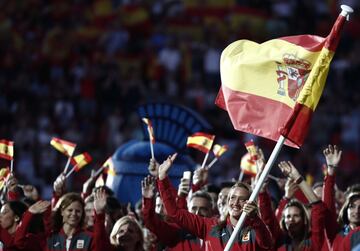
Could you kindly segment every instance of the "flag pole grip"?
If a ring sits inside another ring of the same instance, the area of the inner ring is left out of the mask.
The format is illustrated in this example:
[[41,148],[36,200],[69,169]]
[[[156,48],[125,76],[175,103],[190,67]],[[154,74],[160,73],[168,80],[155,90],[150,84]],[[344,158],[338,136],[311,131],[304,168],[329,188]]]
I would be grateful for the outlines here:
[[[275,161],[285,141],[285,137],[281,135],[278,140],[277,143],[272,152],[257,183],[256,184],[254,189],[249,199],[250,202],[254,202],[257,197],[263,184],[269,173],[273,164]],[[229,240],[226,245],[224,251],[230,251],[231,248],[236,237],[244,222],[246,217],[246,213],[244,212],[243,212],[240,217]]]

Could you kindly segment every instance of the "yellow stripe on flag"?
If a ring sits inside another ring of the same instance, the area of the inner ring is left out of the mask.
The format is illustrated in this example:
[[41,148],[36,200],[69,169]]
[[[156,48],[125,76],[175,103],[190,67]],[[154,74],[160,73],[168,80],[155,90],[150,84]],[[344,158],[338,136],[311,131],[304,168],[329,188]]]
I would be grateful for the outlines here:
[[91,156],[86,152],[78,155],[77,155],[71,159],[71,163],[76,166],[75,170],[76,172],[78,171],[86,165],[90,163],[92,160]]
[[196,133],[188,137],[187,142],[187,146],[190,147],[197,149],[203,152],[208,153],[210,150],[212,146],[215,136],[213,135],[203,133],[199,132],[200,133]]
[[0,140],[0,158],[3,158],[8,160],[12,160],[14,155],[14,142],[12,141],[4,140]]

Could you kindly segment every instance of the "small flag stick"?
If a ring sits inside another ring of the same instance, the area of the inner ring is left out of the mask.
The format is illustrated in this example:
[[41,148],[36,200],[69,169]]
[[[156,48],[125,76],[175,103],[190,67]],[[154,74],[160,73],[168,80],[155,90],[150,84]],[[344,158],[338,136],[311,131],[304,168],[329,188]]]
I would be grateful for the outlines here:
[[152,158],[155,159],[154,154],[153,144],[150,137],[149,136],[149,140],[151,153]]
[[10,164],[10,173],[13,173],[13,161],[14,163],[13,159],[11,159]]
[[65,178],[68,178],[75,170],[78,165],[77,163],[75,166],[74,164],[74,167],[69,171],[70,172],[66,174]]
[[208,166],[208,168],[210,168],[215,164],[218,159],[218,158],[215,157]]
[[209,152],[207,152],[203,161],[201,168],[204,168],[209,155]]

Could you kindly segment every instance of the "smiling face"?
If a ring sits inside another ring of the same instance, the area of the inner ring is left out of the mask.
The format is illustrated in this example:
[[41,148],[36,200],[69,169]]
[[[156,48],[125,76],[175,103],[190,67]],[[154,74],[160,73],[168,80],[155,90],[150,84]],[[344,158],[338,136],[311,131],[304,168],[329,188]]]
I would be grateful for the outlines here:
[[221,215],[225,214],[227,201],[228,196],[230,189],[231,188],[226,187],[222,189],[221,190],[218,196],[217,203],[218,210],[220,214]]
[[359,226],[360,226],[360,197],[356,197],[350,201],[347,211],[347,215],[349,220],[349,222],[352,228]]
[[231,218],[238,220],[242,212],[242,209],[245,203],[248,199],[250,195],[248,190],[246,188],[242,187],[233,187],[230,191],[228,197],[228,207],[229,213]]
[[81,203],[77,201],[74,201],[67,207],[61,210],[61,214],[63,218],[63,223],[75,228],[78,227],[79,224],[81,220],[83,213],[83,208]]
[[11,209],[8,204],[6,204],[1,207],[0,216],[0,223],[1,227],[8,230],[9,229],[13,227],[15,223],[15,215],[13,211]]

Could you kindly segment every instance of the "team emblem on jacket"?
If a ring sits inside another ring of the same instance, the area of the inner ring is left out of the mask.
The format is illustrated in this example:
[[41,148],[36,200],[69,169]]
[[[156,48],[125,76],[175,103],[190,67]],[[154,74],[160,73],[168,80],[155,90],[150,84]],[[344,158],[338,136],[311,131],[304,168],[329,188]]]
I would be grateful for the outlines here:
[[242,236],[242,241],[249,241],[250,239],[250,231],[247,232],[247,233]]
[[79,249],[85,248],[84,247],[84,240],[77,240],[76,244],[76,248]]

